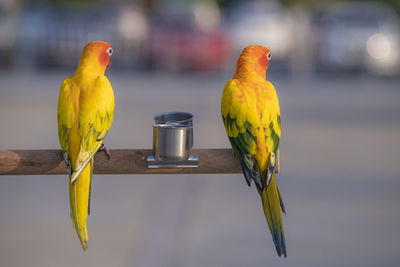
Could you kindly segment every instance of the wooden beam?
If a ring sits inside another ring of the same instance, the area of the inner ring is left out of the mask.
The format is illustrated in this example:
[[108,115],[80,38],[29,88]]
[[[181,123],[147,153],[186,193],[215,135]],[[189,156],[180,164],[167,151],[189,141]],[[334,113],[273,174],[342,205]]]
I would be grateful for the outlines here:
[[[147,169],[146,157],[152,153],[152,149],[116,149],[110,151],[111,159],[107,160],[103,152],[98,152],[95,157],[95,164],[94,173],[97,174],[209,174],[232,173],[242,173],[241,168],[238,160],[234,157],[231,149],[193,149],[192,154],[199,156],[199,168],[163,169]],[[60,150],[0,150],[0,175],[34,175],[57,174],[67,174],[65,165],[62,159]]]

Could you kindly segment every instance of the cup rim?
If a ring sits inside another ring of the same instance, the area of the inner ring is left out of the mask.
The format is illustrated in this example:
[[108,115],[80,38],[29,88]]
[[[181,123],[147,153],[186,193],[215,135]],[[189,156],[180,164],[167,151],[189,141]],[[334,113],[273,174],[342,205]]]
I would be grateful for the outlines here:
[[[188,112],[184,112],[174,111],[172,112],[167,112],[159,113],[155,115],[154,114],[153,120],[157,123],[154,124],[164,124],[167,122],[162,123],[158,123],[156,122],[160,122],[163,120],[158,119],[159,117],[164,116],[172,115],[177,114],[181,115],[185,115],[189,118],[187,118],[183,120],[175,120],[177,123],[182,124],[186,123],[187,122],[192,122],[194,117],[194,115]],[[170,121],[172,121],[171,119]]]
[[180,124],[176,125],[162,124],[153,124],[153,128],[160,128],[177,129],[193,129],[193,126],[191,125],[184,125]]

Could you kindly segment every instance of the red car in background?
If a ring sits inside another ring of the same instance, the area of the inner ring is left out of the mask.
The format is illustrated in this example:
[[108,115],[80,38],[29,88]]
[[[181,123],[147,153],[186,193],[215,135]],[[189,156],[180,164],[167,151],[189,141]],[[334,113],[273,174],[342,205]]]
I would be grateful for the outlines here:
[[201,9],[191,8],[173,7],[175,8],[163,8],[154,12],[150,19],[150,31],[143,50],[143,63],[150,69],[159,69],[177,71],[220,71],[224,66],[230,50],[229,42],[226,34],[220,29],[219,24],[220,15],[219,10],[211,8],[205,8]]

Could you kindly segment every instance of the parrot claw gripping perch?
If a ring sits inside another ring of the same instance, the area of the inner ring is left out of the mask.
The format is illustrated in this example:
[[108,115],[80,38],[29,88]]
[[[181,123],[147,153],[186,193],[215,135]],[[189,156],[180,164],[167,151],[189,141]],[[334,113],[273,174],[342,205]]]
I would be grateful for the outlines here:
[[107,159],[110,160],[111,156],[110,158],[110,151],[104,144],[104,142],[100,147],[98,151],[103,151],[105,154]]

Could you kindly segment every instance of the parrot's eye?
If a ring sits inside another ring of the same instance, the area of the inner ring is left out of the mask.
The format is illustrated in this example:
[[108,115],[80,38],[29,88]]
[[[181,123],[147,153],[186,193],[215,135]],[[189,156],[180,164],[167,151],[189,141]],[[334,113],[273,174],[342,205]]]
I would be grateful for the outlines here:
[[107,49],[107,54],[108,52],[109,56],[111,56],[113,52],[113,49],[111,47]]
[[271,53],[269,51],[267,55],[268,60],[272,59],[271,58]]

